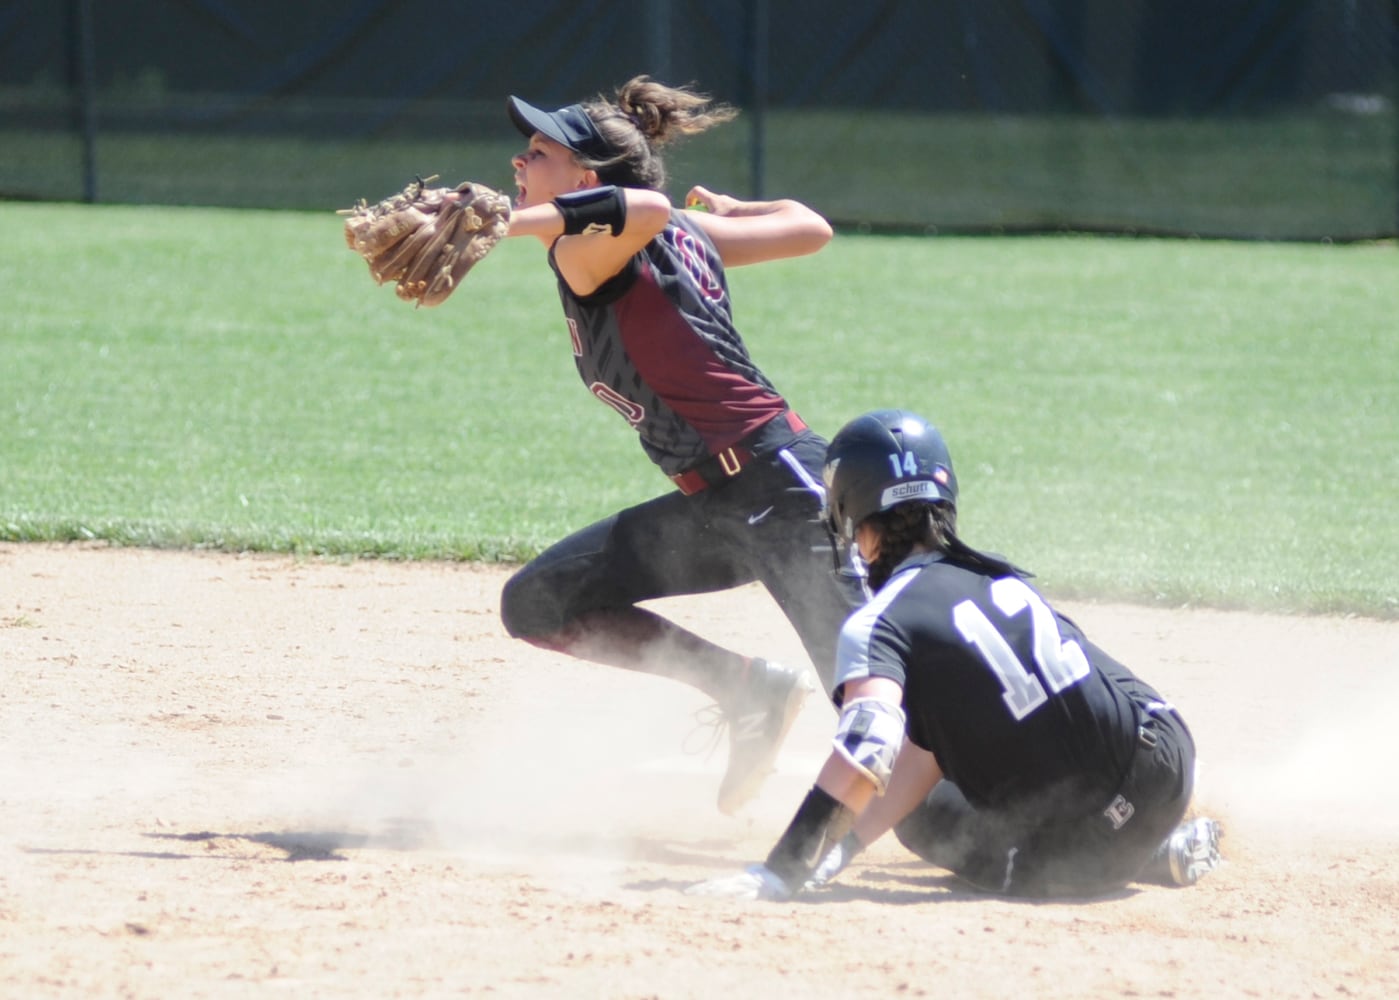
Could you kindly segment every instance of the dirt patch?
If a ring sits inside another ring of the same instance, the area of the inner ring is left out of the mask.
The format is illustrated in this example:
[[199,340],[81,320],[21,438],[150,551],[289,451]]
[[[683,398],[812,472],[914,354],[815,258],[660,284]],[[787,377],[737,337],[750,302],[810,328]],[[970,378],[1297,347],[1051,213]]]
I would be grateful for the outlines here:
[[[1091,636],[1175,700],[1193,727],[1202,753],[1202,805],[1227,821],[1226,866],[1192,890],[1134,887],[1117,898],[1078,904],[1027,904],[977,897],[889,842],[877,845],[829,892],[809,901],[755,905],[683,896],[683,886],[761,859],[808,786],[825,751],[835,716],[819,699],[808,704],[760,802],[737,820],[719,816],[713,804],[724,753],[693,753],[699,696],[673,684],[543,653],[504,637],[495,611],[504,571],[467,565],[303,562],[278,558],[67,547],[0,545],[0,995],[34,997],[424,996],[431,995],[666,997],[761,996],[1126,996],[1391,997],[1399,995],[1399,798],[1393,789],[1390,710],[1399,692],[1399,624],[1066,603]],[[740,649],[804,663],[798,642],[760,589],[661,604],[689,626]]]

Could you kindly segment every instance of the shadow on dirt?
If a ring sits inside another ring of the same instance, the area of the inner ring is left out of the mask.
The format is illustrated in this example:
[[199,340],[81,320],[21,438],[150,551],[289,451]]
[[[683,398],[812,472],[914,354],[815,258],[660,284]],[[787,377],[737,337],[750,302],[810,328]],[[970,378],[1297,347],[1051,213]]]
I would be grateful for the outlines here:
[[[837,882],[803,892],[789,902],[799,904],[815,905],[858,902],[866,902],[890,905],[939,904],[966,902],[984,902],[989,898],[1028,905],[1071,904],[1073,899],[1050,900],[993,896],[975,888],[950,873],[929,870],[928,866],[914,863],[861,872],[855,884]],[[623,884],[624,889],[647,892],[682,892],[695,883],[671,879],[654,879]],[[1122,899],[1135,895],[1137,890],[1130,886],[1116,893],[1084,899],[1084,903],[1100,902],[1105,899]]]
[[[637,861],[682,866],[701,865],[721,869],[733,864],[721,856],[735,845],[729,840],[704,840],[682,844],[659,838],[566,834],[548,835],[501,830],[447,833],[431,822],[403,819],[380,825],[373,832],[326,829],[246,833],[202,831],[180,833],[146,832],[141,838],[169,843],[172,849],[146,851],[27,847],[21,849],[27,854],[115,856],[177,861],[207,859],[255,859],[285,861],[346,861],[346,850],[374,850],[389,851],[442,850],[466,854],[482,860],[506,863],[535,859],[593,859],[620,862]],[[176,844],[202,845],[202,849],[174,850]],[[269,858],[268,849],[281,853]]]

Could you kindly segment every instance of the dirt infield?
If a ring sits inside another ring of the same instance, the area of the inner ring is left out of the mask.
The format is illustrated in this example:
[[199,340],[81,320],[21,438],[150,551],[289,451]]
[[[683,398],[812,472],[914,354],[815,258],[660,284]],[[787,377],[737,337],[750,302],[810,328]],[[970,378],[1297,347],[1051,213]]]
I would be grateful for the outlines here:
[[[506,639],[495,614],[503,570],[462,565],[298,562],[293,559],[0,544],[0,997],[488,996],[493,997],[1399,997],[1399,817],[1391,717],[1399,687],[1399,623],[1066,604],[1092,636],[1174,699],[1194,728],[1203,761],[1201,804],[1227,821],[1226,866],[1193,890],[1135,887],[1115,898],[1075,904],[1027,904],[977,897],[888,842],[874,846],[829,893],[785,905],[684,897],[683,886],[761,859],[816,773],[835,718],[823,701],[808,704],[762,800],[740,819],[723,818],[712,806],[724,753],[690,753],[698,695],[652,678],[573,662]],[[804,663],[795,638],[760,589],[663,604],[691,627],[742,649]]]

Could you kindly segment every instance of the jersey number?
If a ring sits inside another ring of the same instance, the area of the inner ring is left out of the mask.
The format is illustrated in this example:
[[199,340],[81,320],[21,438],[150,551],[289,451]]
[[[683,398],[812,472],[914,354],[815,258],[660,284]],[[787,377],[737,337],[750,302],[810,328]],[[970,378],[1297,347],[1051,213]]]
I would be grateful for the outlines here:
[[686,272],[691,276],[701,293],[709,299],[717,301],[723,297],[724,290],[707,260],[695,237],[681,229],[675,228],[666,230]]
[[634,427],[638,425],[645,419],[646,413],[643,406],[623,396],[604,383],[599,381],[591,384],[588,388],[598,399],[618,412]]
[[912,451],[901,453],[889,453],[887,456],[892,468],[894,477],[907,476],[916,476],[918,472],[916,457]]
[[974,645],[995,673],[1003,688],[1003,700],[1016,720],[1021,720],[1049,699],[1041,678],[1053,693],[1060,692],[1087,676],[1090,670],[1086,654],[1076,640],[1063,640],[1053,613],[1045,602],[1019,578],[1007,577],[993,582],[990,589],[992,600],[1003,614],[1011,616],[1026,612],[1030,613],[1034,661],[1039,670],[1039,677],[1030,672],[995,625],[972,600],[963,601],[953,608],[953,622],[964,639]]

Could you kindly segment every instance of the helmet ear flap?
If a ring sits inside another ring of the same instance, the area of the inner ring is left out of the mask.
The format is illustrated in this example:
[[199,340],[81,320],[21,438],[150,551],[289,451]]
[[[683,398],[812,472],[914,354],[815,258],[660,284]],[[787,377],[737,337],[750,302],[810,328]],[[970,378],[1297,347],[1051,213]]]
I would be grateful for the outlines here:
[[845,540],[841,528],[840,505],[837,498],[836,481],[840,458],[831,454],[828,447],[827,462],[823,465],[822,476],[825,488],[821,513],[822,522],[835,541]]
[[843,539],[843,535],[840,524],[839,518],[834,507],[828,499],[822,510],[823,522],[828,532],[838,539]]

